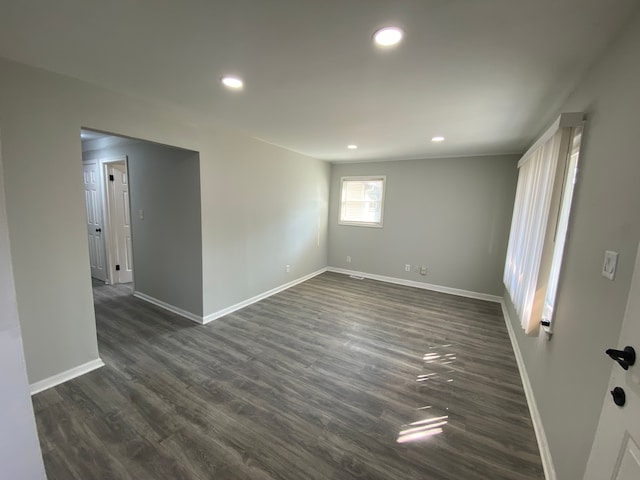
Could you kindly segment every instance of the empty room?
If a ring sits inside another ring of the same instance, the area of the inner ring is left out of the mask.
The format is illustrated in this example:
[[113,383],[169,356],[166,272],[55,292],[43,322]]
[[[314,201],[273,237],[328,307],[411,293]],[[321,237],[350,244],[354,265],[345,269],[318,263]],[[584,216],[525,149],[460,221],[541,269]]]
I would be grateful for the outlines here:
[[640,3],[636,0],[543,0],[539,1],[385,0],[88,1],[0,0],[0,425],[0,478],[13,480],[68,479],[224,479],[631,480],[640,478],[640,365],[635,359],[640,343],[640,155],[635,143],[640,102]]

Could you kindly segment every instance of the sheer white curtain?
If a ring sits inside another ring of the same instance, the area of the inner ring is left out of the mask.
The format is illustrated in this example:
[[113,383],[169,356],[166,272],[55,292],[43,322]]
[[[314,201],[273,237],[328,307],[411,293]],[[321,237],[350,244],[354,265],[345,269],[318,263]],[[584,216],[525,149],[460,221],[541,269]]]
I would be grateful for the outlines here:
[[556,170],[560,148],[561,132],[557,131],[539,146],[526,154],[519,162],[519,174],[510,235],[504,274],[504,283],[524,329],[528,333],[536,328],[538,319],[533,319],[531,313],[535,295],[543,249]]

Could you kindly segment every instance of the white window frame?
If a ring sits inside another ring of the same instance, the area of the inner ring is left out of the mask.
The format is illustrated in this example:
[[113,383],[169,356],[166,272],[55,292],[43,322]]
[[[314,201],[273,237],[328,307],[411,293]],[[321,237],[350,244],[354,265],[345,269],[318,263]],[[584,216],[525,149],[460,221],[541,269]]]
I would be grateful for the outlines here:
[[570,143],[570,149],[567,156],[562,180],[563,184],[554,239],[554,246],[552,262],[548,281],[542,315],[542,327],[548,335],[553,333],[553,323],[557,293],[570,219],[572,205],[577,177],[583,131],[583,127],[579,126],[572,129]]
[[[555,302],[555,291],[560,273],[563,245],[557,248],[545,242],[548,228],[556,229],[556,219],[561,208],[565,203],[567,221],[571,206],[561,199],[552,203],[556,180],[564,183],[563,175],[558,179],[558,174],[564,172],[567,151],[565,138],[572,134],[572,129],[583,125],[584,113],[571,113],[561,115],[551,128],[527,151],[518,164],[520,171],[504,273],[504,284],[523,328],[527,334],[535,332],[542,318],[542,309],[534,306],[543,303],[549,286],[551,295],[552,309]],[[550,271],[539,278],[541,264],[545,264],[545,270],[550,263],[554,263]]]
[[[341,177],[340,184],[340,199],[338,217],[338,221],[339,225],[368,227],[379,228],[383,227],[384,206],[385,200],[386,180],[386,176],[380,175],[375,175],[371,176],[347,176]],[[344,196],[345,183],[350,181],[382,181],[382,193],[380,201],[380,218],[379,222],[353,221],[343,220],[343,214],[345,201]]]

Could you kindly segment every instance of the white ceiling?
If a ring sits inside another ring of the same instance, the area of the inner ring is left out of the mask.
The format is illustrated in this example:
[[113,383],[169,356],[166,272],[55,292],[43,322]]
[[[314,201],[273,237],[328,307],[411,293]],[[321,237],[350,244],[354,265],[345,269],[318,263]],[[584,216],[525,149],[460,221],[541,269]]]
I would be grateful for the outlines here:
[[103,139],[111,136],[111,135],[85,129],[81,129],[81,133],[80,134],[82,143],[83,142],[88,142],[100,139]]
[[81,129],[80,135],[82,152],[107,148],[133,143],[135,143],[140,140],[131,138],[108,134],[85,129]]
[[[394,159],[523,152],[553,115],[590,65],[597,59],[639,4],[639,0],[159,0],[0,0],[0,56],[58,72],[185,111],[200,121],[223,126],[316,158],[338,161]],[[372,33],[379,27],[393,24],[405,29],[404,43],[392,50],[382,52],[371,44]],[[226,73],[236,73],[246,80],[243,92],[223,90],[218,80]],[[429,140],[435,135],[444,135],[447,141],[435,145]],[[345,149],[350,142],[361,146],[357,151]]]

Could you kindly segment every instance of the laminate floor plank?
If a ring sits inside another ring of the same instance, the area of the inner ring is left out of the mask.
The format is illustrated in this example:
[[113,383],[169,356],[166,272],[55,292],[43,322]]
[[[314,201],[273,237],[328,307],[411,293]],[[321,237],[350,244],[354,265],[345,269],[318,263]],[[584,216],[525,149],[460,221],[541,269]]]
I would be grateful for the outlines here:
[[451,480],[540,480],[544,478],[537,444],[515,359],[499,304],[331,273],[325,273],[202,327],[134,297],[128,285],[108,286],[93,282],[99,348],[105,367],[32,397],[48,480],[63,479],[307,480],[392,479]]

